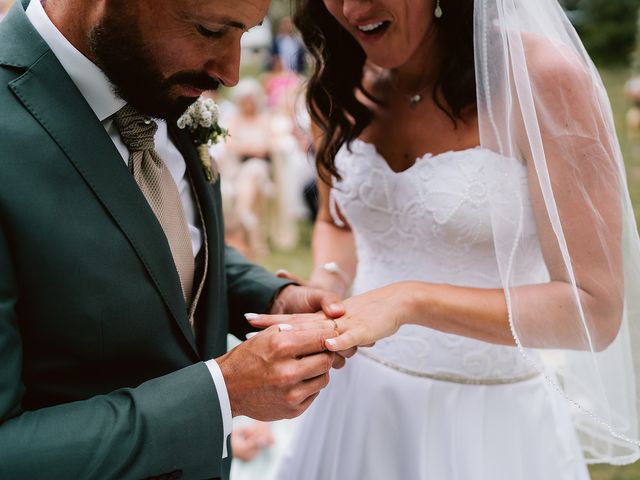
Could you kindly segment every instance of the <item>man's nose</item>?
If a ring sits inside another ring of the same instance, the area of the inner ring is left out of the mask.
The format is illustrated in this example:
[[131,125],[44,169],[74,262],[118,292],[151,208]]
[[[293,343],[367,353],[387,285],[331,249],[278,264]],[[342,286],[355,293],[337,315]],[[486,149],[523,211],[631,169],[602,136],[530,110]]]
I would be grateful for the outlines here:
[[239,41],[223,50],[223,55],[216,55],[215,58],[210,59],[205,66],[205,71],[209,76],[218,80],[225,86],[230,87],[235,86],[239,80],[239,74],[241,50]]

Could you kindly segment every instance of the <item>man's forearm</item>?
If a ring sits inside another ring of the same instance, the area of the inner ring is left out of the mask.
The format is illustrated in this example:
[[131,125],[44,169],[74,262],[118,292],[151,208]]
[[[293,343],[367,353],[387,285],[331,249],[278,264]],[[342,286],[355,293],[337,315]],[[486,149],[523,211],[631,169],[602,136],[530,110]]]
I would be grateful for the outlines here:
[[135,388],[122,390],[85,400],[27,412],[0,424],[0,478],[13,480],[74,478],[91,479],[139,479],[181,470],[184,479],[199,479],[219,476],[221,467],[223,430],[218,399],[206,366],[200,363],[146,382]]

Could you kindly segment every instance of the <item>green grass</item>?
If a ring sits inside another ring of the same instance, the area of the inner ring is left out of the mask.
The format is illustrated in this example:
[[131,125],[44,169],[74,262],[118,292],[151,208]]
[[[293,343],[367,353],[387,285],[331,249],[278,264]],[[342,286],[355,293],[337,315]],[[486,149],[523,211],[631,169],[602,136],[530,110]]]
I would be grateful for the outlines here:
[[607,465],[598,465],[590,467],[590,471],[592,480],[636,480],[640,479],[640,462],[636,462],[635,464],[623,467],[619,467]]
[[312,225],[306,221],[299,222],[300,234],[300,240],[297,247],[290,251],[284,252],[271,250],[265,259],[260,263],[269,270],[274,272],[280,269],[284,269],[302,278],[307,279],[311,273],[312,261],[310,245]]
[[625,116],[630,104],[623,94],[623,88],[626,81],[630,77],[630,72],[625,68],[617,68],[613,69],[601,69],[601,74],[609,95],[614,115],[614,119],[627,172],[627,177],[630,195],[636,216],[636,222],[640,221],[640,157],[636,154],[635,159],[632,153],[632,145],[631,141],[628,137],[625,122]]
[[[620,68],[614,69],[602,69],[601,73],[611,101],[614,117],[622,151],[626,164],[629,189],[637,219],[640,219],[640,160],[633,161],[631,155],[631,146],[626,133],[624,118],[629,105],[623,94],[623,86],[629,75],[628,69]],[[311,266],[311,257],[309,243],[311,227],[307,222],[301,225],[302,232],[300,245],[294,250],[289,252],[271,252],[262,264],[272,271],[283,268],[304,278],[308,278]],[[640,461],[632,465],[623,467],[617,467],[606,465],[598,465],[590,467],[592,480],[640,480]]]

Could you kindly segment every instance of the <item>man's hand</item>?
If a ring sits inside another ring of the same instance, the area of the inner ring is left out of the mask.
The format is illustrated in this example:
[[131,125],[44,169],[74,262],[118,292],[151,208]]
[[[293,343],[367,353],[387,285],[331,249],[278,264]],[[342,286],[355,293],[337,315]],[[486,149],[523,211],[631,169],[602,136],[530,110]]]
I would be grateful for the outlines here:
[[345,310],[340,298],[335,292],[310,287],[294,285],[288,285],[281,290],[274,300],[269,314],[315,313],[321,310],[329,318],[339,318],[345,314]]
[[[327,319],[324,313],[319,312],[312,314],[279,314],[281,315],[269,314],[261,315],[253,314],[247,315],[247,319],[251,324],[257,328],[266,328],[274,325],[285,324],[293,326],[296,330],[321,329],[331,328],[338,334],[340,333],[337,322],[333,319]],[[333,364],[333,368],[338,369],[342,368],[346,363],[346,359],[352,357],[357,351],[357,347],[353,346],[348,348],[336,350],[332,348],[328,348],[336,353]]]
[[296,417],[305,411],[319,392],[329,381],[329,371],[334,361],[335,353],[326,351],[325,340],[336,336],[337,332],[331,328],[295,329],[288,325],[277,325],[264,330],[216,360],[220,366],[227,388],[233,416],[245,415],[258,420],[268,421]]
[[[417,287],[415,282],[406,281],[392,284],[372,290],[345,300],[344,305],[348,313],[340,318],[327,319],[322,313],[311,314],[281,315],[254,315],[247,319],[255,328],[265,328],[283,323],[290,324],[299,329],[304,328],[318,328],[330,323],[339,334],[336,338],[329,339],[327,343],[327,349],[336,353],[352,349],[358,346],[372,346],[376,341],[394,335],[402,325],[407,324],[420,313],[415,310],[415,302],[411,300]],[[429,289],[438,288],[430,284]]]

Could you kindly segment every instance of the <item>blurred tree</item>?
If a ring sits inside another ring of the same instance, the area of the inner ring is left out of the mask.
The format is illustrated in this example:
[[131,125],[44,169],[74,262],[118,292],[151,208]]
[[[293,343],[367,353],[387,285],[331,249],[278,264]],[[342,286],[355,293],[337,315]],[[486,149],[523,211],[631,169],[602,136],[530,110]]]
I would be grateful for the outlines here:
[[611,63],[627,63],[633,48],[636,29],[636,23],[638,8],[638,0],[580,0],[577,6],[580,22],[577,26],[587,49],[596,62]]
[[583,23],[584,16],[584,12],[581,7],[582,0],[559,0],[571,22],[578,31]]
[[640,75],[640,6],[638,9],[637,18],[636,39],[634,51],[632,55],[632,68],[635,74]]

